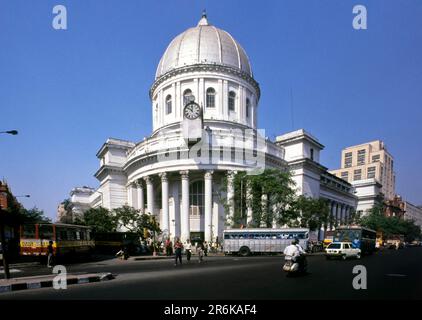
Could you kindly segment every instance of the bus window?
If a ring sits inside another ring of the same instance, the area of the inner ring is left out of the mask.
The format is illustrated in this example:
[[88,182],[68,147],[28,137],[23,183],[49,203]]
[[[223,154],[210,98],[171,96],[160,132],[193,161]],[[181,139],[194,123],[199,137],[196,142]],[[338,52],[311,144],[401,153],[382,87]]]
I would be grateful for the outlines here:
[[22,237],[25,238],[29,239],[30,238],[35,238],[36,232],[36,226],[34,225],[24,225],[23,228],[23,232]]
[[51,225],[44,225],[40,224],[39,227],[39,238],[42,239],[49,240],[53,240],[53,226]]

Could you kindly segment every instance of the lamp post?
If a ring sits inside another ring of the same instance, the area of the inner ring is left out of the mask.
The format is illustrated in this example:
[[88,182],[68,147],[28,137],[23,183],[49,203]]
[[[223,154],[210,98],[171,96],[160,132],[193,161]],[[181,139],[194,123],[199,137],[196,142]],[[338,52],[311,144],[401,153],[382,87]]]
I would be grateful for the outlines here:
[[16,130],[11,130],[7,131],[0,131],[0,134],[4,134],[17,135],[18,133],[18,131]]

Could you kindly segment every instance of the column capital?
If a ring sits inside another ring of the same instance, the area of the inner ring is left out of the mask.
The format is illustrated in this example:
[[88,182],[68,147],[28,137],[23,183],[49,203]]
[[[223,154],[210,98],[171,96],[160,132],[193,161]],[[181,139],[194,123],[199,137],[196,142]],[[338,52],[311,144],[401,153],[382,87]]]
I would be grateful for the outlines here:
[[127,188],[131,188],[136,186],[136,182],[128,182],[126,185]]
[[167,172],[162,172],[164,173],[160,173],[159,175],[161,179],[162,182],[167,182],[168,180],[168,176]]
[[152,184],[152,180],[151,176],[146,176],[142,178],[145,180],[146,184]]
[[231,171],[227,171],[227,175],[228,179],[234,179],[234,177],[237,173],[237,171],[229,170]]
[[189,177],[189,171],[187,170],[182,171],[178,172],[180,173],[182,179],[188,179]]
[[206,179],[212,179],[212,178],[214,171],[212,170],[208,170],[210,171],[206,171],[204,177]]
[[142,179],[137,179],[135,183],[138,188],[143,188],[143,186]]

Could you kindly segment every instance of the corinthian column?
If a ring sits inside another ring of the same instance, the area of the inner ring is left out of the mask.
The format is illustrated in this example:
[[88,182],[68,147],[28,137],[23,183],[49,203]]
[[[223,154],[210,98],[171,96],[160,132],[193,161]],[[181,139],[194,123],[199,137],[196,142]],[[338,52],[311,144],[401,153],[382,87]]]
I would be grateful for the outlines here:
[[234,217],[234,180],[235,172],[230,170],[227,174],[227,203],[228,207],[227,222],[229,225],[228,224],[227,228],[232,228],[233,221]]
[[144,179],[146,183],[147,191],[147,212],[152,215],[154,215],[154,192],[152,180],[150,176],[145,176]]
[[182,192],[182,201],[181,224],[181,238],[182,242],[184,242],[188,239],[190,238],[190,227],[189,204],[189,172],[187,171],[180,171],[181,176]]
[[212,241],[212,179],[213,171],[207,171],[205,174],[204,178],[205,204],[205,217],[204,221],[205,225],[205,241],[209,242]]
[[138,180],[136,184],[137,186],[137,203],[138,201],[137,209],[141,211],[141,213],[144,213],[144,190],[142,182],[142,180]]
[[162,230],[166,230],[169,231],[169,187],[168,182],[167,173],[162,173],[160,174],[162,186],[162,218],[161,222]]

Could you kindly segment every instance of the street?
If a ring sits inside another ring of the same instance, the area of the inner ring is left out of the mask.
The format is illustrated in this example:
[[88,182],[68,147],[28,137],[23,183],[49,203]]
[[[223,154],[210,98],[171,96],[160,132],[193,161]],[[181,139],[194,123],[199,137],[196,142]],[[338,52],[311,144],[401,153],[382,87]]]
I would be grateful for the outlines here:
[[[235,256],[219,257],[207,257],[203,263],[199,264],[195,255],[189,263],[174,267],[174,260],[126,261],[114,259],[102,261],[71,265],[67,267],[68,273],[110,272],[116,275],[116,279],[105,282],[69,286],[66,290],[57,290],[49,288],[19,291],[0,294],[0,299],[154,299],[268,299],[273,300],[284,299],[422,299],[422,247],[397,250],[382,250],[371,256],[365,256],[359,260],[333,260],[327,261],[323,255],[313,255],[308,257],[309,274],[301,277],[287,277],[282,270],[283,257],[279,256],[253,256],[244,258]],[[351,272],[355,265],[364,265],[367,270],[367,290],[354,290],[352,284],[355,275]],[[30,271],[34,274],[46,274],[50,271],[41,265],[22,272],[19,276],[23,276]]]

